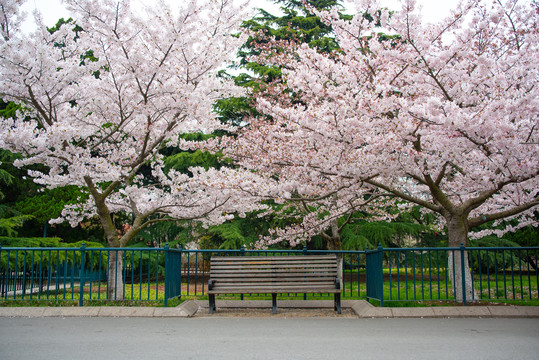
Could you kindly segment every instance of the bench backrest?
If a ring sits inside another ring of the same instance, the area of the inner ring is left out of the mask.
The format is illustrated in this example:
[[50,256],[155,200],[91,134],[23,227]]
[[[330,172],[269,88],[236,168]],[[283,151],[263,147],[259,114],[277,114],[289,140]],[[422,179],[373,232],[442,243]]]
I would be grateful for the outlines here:
[[210,278],[215,281],[215,289],[234,292],[243,291],[273,291],[286,292],[301,291],[324,292],[340,288],[336,282],[338,275],[337,259],[335,255],[318,255],[308,256],[274,256],[262,257],[254,256],[232,257],[212,257]]

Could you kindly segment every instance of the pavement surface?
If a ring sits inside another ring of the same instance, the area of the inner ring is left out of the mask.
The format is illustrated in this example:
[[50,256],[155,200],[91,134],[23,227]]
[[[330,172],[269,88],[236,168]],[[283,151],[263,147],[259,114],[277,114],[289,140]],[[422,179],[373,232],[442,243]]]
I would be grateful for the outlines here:
[[343,314],[338,316],[333,310],[333,301],[303,300],[284,300],[278,301],[278,312],[274,316],[271,309],[271,300],[239,301],[216,300],[217,311],[213,315],[208,315],[208,301],[192,300],[184,302],[176,307],[166,308],[144,307],[118,307],[114,306],[104,307],[0,307],[0,317],[147,317],[228,317],[232,316],[245,317],[332,317],[375,318],[539,318],[539,306],[468,306],[448,307],[444,306],[436,307],[404,307],[400,308],[382,307],[375,307],[363,300],[346,300],[342,302]]
[[198,359],[226,360],[257,359],[271,360],[306,359],[392,359],[438,360],[461,359],[537,359],[539,352],[539,319],[463,318],[420,319],[400,318],[277,318],[195,317],[190,318],[96,317],[0,317],[0,359],[13,360],[29,360],[73,358],[79,360],[111,359],[118,360],[153,359]]

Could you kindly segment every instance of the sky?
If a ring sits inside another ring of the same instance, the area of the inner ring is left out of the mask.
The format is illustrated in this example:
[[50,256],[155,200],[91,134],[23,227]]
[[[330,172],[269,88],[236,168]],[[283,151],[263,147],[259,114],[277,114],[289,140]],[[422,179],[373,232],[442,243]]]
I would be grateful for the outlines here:
[[[57,20],[62,17],[69,17],[67,12],[60,0],[26,0],[22,10],[27,12],[27,20],[23,26],[24,31],[28,32],[35,28],[32,13],[36,8],[42,13],[45,24],[50,27],[56,24]],[[417,0],[417,4],[423,7],[421,14],[430,22],[439,20],[449,14],[449,10],[457,4],[459,0]],[[251,6],[263,8],[273,13],[279,8],[270,0],[251,0]],[[399,0],[381,0],[382,5],[386,6],[390,9],[399,9]],[[171,2],[183,0],[167,0]],[[132,0],[135,2],[143,0]]]

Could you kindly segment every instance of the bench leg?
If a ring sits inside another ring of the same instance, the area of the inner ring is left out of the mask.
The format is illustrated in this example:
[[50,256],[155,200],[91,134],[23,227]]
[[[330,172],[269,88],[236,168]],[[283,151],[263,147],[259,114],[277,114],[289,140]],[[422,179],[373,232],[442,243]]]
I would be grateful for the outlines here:
[[276,293],[272,293],[272,302],[273,314],[276,314],[277,310],[277,295]]
[[342,313],[341,306],[341,294],[339,293],[335,293],[334,296],[334,310],[338,312],[338,314],[340,314]]
[[215,296],[214,294],[210,294],[209,297],[209,313],[212,314],[216,310],[215,303]]

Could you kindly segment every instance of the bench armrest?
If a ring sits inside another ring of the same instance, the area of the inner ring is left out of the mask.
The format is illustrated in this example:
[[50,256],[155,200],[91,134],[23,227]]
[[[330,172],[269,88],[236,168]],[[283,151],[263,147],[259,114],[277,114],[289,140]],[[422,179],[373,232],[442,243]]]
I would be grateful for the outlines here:
[[214,279],[210,279],[208,282],[208,290],[213,290],[214,284],[215,284],[215,280]]
[[340,289],[339,290],[341,289],[341,285],[338,277],[336,278],[335,279],[335,285],[336,289]]

